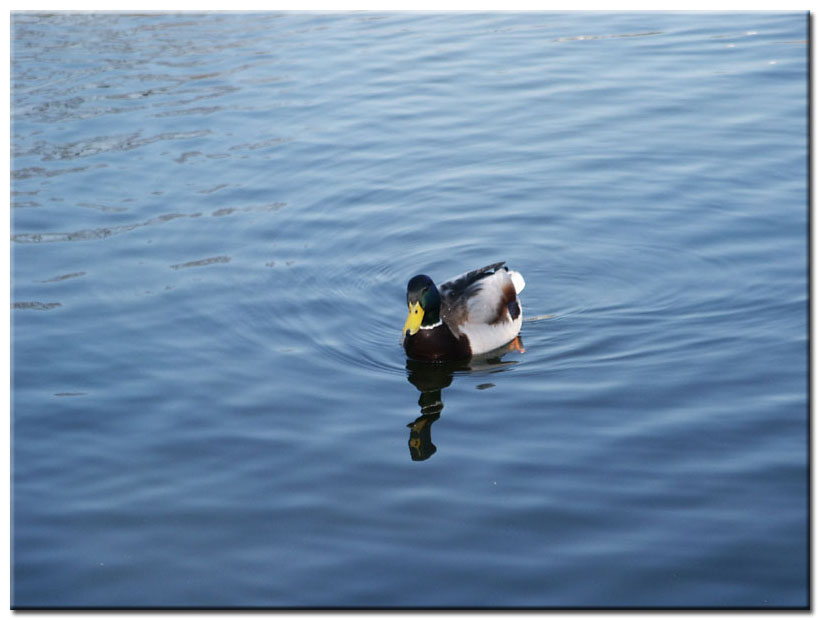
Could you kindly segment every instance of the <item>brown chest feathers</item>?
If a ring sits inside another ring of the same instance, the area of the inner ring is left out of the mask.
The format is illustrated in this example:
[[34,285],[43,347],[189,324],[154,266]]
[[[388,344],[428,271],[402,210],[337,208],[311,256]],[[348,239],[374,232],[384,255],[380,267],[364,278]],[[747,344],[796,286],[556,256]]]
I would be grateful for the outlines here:
[[452,361],[469,358],[472,354],[468,339],[464,333],[457,339],[445,324],[442,323],[436,327],[429,329],[419,329],[414,335],[404,337],[404,348],[409,358],[423,361]]

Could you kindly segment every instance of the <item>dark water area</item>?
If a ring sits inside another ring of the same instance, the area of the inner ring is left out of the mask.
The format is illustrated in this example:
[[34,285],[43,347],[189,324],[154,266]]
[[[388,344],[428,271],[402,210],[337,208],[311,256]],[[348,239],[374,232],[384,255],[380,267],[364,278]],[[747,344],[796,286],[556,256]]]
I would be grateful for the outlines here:
[[[13,14],[11,19],[12,487],[12,604],[16,607],[136,606],[805,607],[808,601],[808,362],[807,15],[796,13],[415,13]],[[400,345],[407,279],[419,272],[440,280],[501,259],[524,275],[522,348],[463,363],[435,366],[408,362]]]

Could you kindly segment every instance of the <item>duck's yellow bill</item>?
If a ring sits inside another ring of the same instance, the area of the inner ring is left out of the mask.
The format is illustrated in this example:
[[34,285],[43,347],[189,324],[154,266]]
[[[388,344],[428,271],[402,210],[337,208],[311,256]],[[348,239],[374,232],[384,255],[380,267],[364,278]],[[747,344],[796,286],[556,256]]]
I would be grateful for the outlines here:
[[424,315],[424,311],[418,302],[412,304],[408,304],[409,308],[409,313],[405,323],[403,332],[408,335],[412,335],[419,331]]

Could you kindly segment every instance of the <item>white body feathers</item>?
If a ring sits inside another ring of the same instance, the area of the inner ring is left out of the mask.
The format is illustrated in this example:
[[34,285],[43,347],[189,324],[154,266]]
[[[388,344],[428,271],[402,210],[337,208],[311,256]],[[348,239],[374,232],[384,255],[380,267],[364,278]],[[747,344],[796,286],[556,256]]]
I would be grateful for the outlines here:
[[[523,320],[523,310],[520,305],[520,300],[516,299],[521,310],[514,319],[505,308],[499,321],[499,305],[505,298],[505,289],[512,285],[517,296],[525,286],[524,277],[518,272],[502,268],[494,273],[478,280],[467,288],[464,293],[464,301],[459,310],[468,314],[450,327],[456,335],[465,334],[469,340],[473,355],[480,355],[496,349],[513,340],[519,333]],[[441,284],[441,290],[446,291],[449,283],[457,281],[462,275]],[[448,323],[448,315],[444,315],[443,320]]]

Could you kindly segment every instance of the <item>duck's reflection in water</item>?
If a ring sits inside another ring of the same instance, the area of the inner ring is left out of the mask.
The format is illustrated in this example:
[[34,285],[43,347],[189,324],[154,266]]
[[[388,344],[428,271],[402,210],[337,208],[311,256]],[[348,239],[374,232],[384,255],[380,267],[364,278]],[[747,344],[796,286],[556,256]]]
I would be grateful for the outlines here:
[[[437,448],[432,442],[431,429],[433,423],[438,420],[443,409],[442,390],[451,385],[455,375],[478,371],[499,372],[519,362],[509,360],[502,361],[502,356],[512,350],[524,352],[519,337],[514,342],[484,356],[458,362],[434,363],[406,360],[407,380],[421,392],[418,402],[422,414],[406,426],[411,429],[408,443],[411,459],[416,462],[426,460],[436,452]],[[482,390],[493,385],[489,383],[484,383],[476,387]]]

